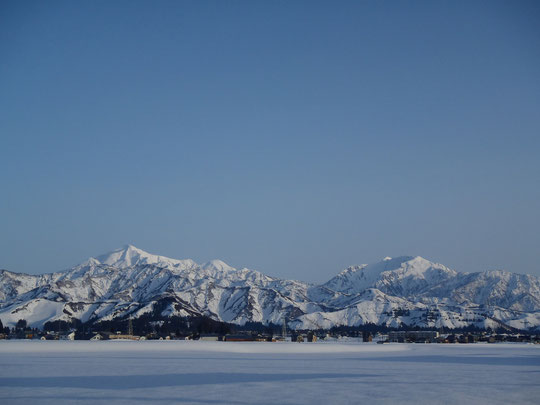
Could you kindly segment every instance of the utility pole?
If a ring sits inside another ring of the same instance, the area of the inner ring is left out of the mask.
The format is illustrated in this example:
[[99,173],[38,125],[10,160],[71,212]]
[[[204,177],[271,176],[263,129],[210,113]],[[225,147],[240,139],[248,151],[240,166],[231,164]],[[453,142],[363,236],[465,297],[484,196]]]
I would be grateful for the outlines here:
[[282,337],[285,339],[287,335],[286,318],[286,317],[283,318],[282,333]]
[[132,319],[130,316],[128,323],[128,335],[133,336],[133,330]]

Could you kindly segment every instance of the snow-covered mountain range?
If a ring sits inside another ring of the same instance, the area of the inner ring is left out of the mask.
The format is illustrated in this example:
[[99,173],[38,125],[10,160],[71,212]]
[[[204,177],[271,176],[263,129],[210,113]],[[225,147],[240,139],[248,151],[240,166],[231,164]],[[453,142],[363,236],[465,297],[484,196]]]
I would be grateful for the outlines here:
[[4,325],[12,326],[20,319],[25,319],[31,327],[42,327],[46,321],[79,319],[83,322],[128,317],[136,317],[159,310],[160,316],[188,316],[205,315],[217,320],[238,324],[256,322],[281,324],[285,318],[289,327],[299,329],[329,328],[335,326],[357,326],[369,323],[391,326],[444,327],[456,328],[471,325],[480,327],[529,329],[540,327],[540,278],[501,271],[469,273],[458,272],[420,257],[386,258],[375,264],[349,267],[321,286],[297,281],[277,279],[249,269],[236,269],[217,259],[201,265],[191,260],[178,260],[151,254],[130,245],[123,248],[87,261],[66,271],[40,275],[30,275],[0,270],[0,318]]

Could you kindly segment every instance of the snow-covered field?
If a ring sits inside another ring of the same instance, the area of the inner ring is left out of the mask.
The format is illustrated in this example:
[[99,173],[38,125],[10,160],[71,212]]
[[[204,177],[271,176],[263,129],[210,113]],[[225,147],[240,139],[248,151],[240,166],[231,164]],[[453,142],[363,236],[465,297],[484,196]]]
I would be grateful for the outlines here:
[[469,345],[391,344],[387,345],[330,343],[251,343],[172,341],[121,342],[59,341],[0,341],[0,404],[61,404],[141,404],[164,403],[213,404],[369,404],[388,403],[427,404],[491,404],[540,403],[540,346],[520,344],[477,344]]

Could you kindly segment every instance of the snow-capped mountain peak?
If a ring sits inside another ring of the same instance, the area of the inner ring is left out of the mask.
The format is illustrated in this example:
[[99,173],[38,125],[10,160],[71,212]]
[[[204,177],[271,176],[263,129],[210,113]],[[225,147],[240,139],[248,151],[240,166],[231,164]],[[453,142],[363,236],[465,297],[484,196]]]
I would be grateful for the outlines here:
[[83,262],[78,265],[77,268],[82,268],[99,265],[102,264],[100,261],[93,257],[90,257],[90,258]]
[[444,266],[430,261],[419,256],[401,256],[394,258],[386,257],[381,261],[369,265],[355,266],[349,267],[327,282],[325,286],[334,290],[347,293],[358,293],[372,287],[383,287],[379,284],[389,285],[388,284],[411,279],[432,279],[438,277],[444,277],[447,275],[454,275],[456,272],[447,268]]
[[236,271],[236,269],[219,259],[215,259],[201,265],[201,268],[205,270],[214,270],[218,271],[227,272]]
[[122,269],[134,266],[149,264],[156,265],[162,267],[170,267],[182,270],[195,268],[199,265],[190,259],[179,260],[149,253],[132,245],[127,245],[121,248],[97,257],[96,260],[103,264]]

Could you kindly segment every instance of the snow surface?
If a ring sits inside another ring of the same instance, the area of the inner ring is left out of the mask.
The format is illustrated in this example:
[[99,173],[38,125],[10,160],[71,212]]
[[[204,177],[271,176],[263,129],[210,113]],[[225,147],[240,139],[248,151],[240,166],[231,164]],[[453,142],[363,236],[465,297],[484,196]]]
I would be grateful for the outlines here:
[[172,341],[120,342],[104,341],[0,341],[0,404],[38,404],[147,404],[156,403],[223,404],[389,404],[397,403],[414,404],[537,404],[540,397],[540,346],[520,344],[429,345],[393,344],[384,345],[353,343],[251,343]]

